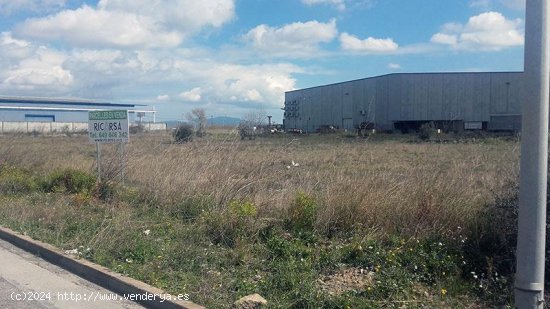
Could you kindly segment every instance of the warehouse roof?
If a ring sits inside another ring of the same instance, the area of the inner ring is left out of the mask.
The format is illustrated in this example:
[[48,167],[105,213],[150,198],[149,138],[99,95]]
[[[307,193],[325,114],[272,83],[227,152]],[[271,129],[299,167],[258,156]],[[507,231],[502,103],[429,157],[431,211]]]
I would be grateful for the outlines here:
[[46,105],[65,105],[82,106],[107,107],[130,107],[143,106],[145,105],[131,104],[122,104],[106,102],[102,102],[83,99],[57,98],[51,98],[29,97],[14,97],[0,96],[0,104],[23,104]]
[[392,73],[375,76],[345,81],[332,83],[328,84],[309,87],[287,91],[284,93],[289,93],[318,88],[337,85],[353,82],[363,81],[366,80],[399,75],[423,75],[446,74],[450,74],[448,75],[455,74],[496,74],[519,73],[524,73],[520,71],[493,71],[491,72],[423,72],[417,73],[413,72],[403,73]]

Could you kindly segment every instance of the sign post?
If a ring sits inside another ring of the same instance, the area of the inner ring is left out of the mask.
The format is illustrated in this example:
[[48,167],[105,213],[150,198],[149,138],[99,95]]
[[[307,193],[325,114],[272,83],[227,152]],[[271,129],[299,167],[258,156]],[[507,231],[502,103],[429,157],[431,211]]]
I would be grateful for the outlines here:
[[129,131],[128,110],[105,110],[103,111],[89,111],[88,133],[90,142],[96,143],[98,180],[101,181],[101,149],[100,144],[105,143],[120,143],[120,149],[121,163],[120,171],[122,183],[124,183],[123,176],[123,158],[124,154],[123,149],[123,143],[129,143]]
[[515,304],[517,309],[543,309],[544,303],[545,244],[547,178],[549,101],[550,87],[550,24],[548,18],[550,14],[550,4],[548,0],[526,0],[525,54],[524,59],[524,99],[522,113],[521,157],[520,168],[520,185],[517,252],[517,261],[515,285]]
[[98,142],[96,142],[96,157],[97,175],[98,181],[101,182],[101,164],[100,166],[101,158],[101,150],[100,143]]
[[120,170],[120,175],[122,186],[124,186],[124,167],[125,163],[124,156],[124,143],[122,142],[120,142],[120,156],[121,160],[120,165],[121,165]]

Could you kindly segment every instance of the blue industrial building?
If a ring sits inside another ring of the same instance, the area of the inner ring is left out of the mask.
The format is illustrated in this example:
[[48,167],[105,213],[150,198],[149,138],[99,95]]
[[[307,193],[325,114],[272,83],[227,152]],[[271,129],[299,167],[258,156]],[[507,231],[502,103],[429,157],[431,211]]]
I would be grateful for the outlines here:
[[0,122],[54,122],[77,123],[88,122],[88,112],[100,110],[128,110],[130,122],[155,122],[155,117],[156,111],[144,105],[130,104],[120,104],[78,99],[59,99],[24,97],[0,97]]

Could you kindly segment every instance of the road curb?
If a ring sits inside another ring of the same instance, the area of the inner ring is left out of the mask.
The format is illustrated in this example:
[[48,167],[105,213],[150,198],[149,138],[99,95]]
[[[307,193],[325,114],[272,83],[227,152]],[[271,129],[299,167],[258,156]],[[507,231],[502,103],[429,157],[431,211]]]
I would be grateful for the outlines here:
[[[7,228],[0,226],[0,238],[26,251],[39,256],[45,260],[100,286],[120,295],[132,295],[135,299],[131,299],[136,302],[149,308],[158,309],[205,309],[205,307],[196,304],[189,301],[177,300],[176,296],[171,295],[157,288],[151,286],[143,282],[130,278],[114,272],[104,267],[82,259],[76,259],[70,256],[66,255],[59,249],[49,244],[38,241]],[[162,302],[160,296],[161,294],[164,300]]]

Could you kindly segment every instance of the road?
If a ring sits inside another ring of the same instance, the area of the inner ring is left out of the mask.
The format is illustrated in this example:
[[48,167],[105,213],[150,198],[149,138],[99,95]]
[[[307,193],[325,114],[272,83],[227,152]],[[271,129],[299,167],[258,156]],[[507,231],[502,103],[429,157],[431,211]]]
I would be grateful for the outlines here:
[[26,309],[37,308],[43,309],[58,308],[62,309],[83,308],[123,308],[127,309],[144,308],[137,304],[66,271],[14,246],[0,239],[0,308]]

